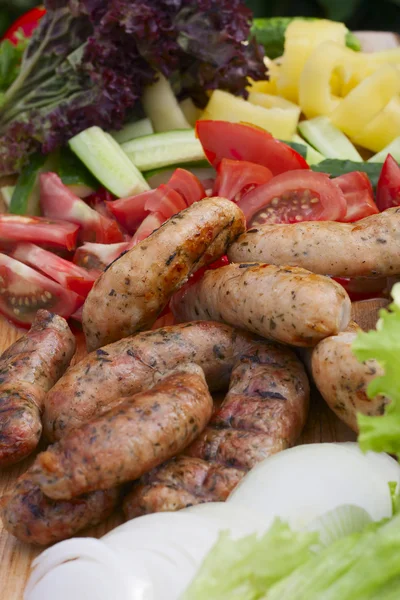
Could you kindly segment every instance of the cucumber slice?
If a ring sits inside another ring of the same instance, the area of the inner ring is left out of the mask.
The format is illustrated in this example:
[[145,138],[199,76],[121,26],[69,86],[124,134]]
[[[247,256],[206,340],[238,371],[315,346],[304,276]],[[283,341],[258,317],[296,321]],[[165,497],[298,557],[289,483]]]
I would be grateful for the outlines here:
[[99,183],[88,170],[85,166],[69,148],[63,148],[60,154],[58,168],[58,173],[63,183],[67,186],[80,198],[84,198],[91,194],[99,187]]
[[120,144],[122,144],[136,138],[148,135],[155,133],[154,132],[150,119],[144,117],[144,119],[126,124],[121,130],[111,132],[112,137]]
[[158,187],[159,185],[167,183],[176,169],[181,168],[187,169],[201,181],[208,179],[214,179],[216,175],[215,170],[209,165],[204,167],[202,162],[192,164],[195,166],[182,164],[160,169],[156,169],[143,174],[149,184],[153,189]]
[[388,154],[391,154],[394,159],[398,162],[400,162],[400,137],[398,137],[392,141],[392,142],[379,152],[370,158],[367,162],[372,163],[384,163],[386,159]]
[[182,163],[200,161],[205,159],[204,151],[199,140],[195,137],[195,133],[193,129],[186,130],[170,131],[142,137],[122,145],[122,148],[135,166],[141,171],[145,171]]
[[119,144],[108,134],[98,127],[92,127],[85,130],[71,139],[68,144],[72,150],[80,159],[94,176],[110,191],[119,198],[121,198],[140,193],[148,190],[149,186],[141,174],[125,153]]
[[9,209],[11,213],[19,215],[29,215],[31,216],[40,215],[40,200],[39,177],[41,173],[48,171],[56,170],[57,156],[54,154],[49,156],[45,156],[39,153],[35,153],[30,158],[28,163],[23,169],[20,174],[11,199]]
[[300,145],[300,144],[306,147],[306,160],[309,165],[317,164],[326,158],[316,150],[302,138],[298,135],[296,133],[293,137],[293,142]]
[[151,121],[155,132],[162,132],[179,129],[190,129],[191,127],[181,109],[169,82],[163,75],[159,74],[158,80],[153,84],[145,89],[142,98],[142,104],[145,112]]
[[15,189],[15,186],[6,186],[1,188],[0,189],[0,193],[6,205],[9,207],[11,202],[11,199]]
[[328,117],[321,116],[308,120],[300,122],[298,128],[303,137],[318,151],[326,157],[347,160],[358,161],[362,162],[363,159],[354,146],[350,141],[340,130],[333,126]]

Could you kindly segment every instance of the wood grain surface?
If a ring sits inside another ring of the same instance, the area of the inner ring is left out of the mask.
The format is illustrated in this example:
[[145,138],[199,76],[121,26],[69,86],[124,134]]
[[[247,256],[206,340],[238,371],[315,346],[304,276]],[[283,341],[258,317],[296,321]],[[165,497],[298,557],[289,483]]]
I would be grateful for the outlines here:
[[[2,529],[0,521],[0,600],[22,600],[24,587],[29,574],[31,562],[43,549],[22,544]],[[299,443],[312,443],[356,440],[355,434],[334,415],[323,401],[317,392],[313,389],[310,415]],[[366,330],[375,327],[378,311],[387,303],[382,300],[358,302],[353,305],[353,318]],[[399,38],[395,34],[375,32],[363,32],[359,34],[366,51],[382,50],[395,47],[399,44]],[[29,459],[13,467],[3,469],[0,475],[0,496],[6,491],[12,488],[17,477],[24,472],[33,460]],[[0,317],[0,354],[24,332],[19,330]],[[103,524],[83,533],[82,535],[92,535],[99,538],[108,531],[122,522],[122,514],[115,514]],[[78,347],[78,353],[75,360],[79,359],[84,353],[82,336],[80,336]]]

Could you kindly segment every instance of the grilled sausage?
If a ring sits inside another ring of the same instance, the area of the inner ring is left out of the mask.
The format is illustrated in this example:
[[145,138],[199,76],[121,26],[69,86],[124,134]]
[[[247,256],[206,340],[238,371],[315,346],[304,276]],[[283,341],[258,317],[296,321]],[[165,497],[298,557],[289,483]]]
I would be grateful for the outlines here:
[[137,331],[149,329],[168,302],[173,293],[187,280],[188,276],[199,268],[212,262],[224,254],[229,246],[245,229],[245,219],[243,213],[234,203],[222,198],[210,198],[194,204],[170,219],[151,235],[111,264],[96,282],[85,303],[83,310],[83,324],[88,350],[93,350],[127,336]]
[[318,344],[312,352],[312,375],[318,389],[324,399],[337,416],[356,432],[358,432],[357,419],[357,412],[367,415],[382,415],[385,405],[390,401],[386,398],[379,395],[372,399],[368,397],[366,392],[369,382],[377,376],[383,375],[383,370],[375,360],[369,360],[363,363],[359,362],[352,352],[352,344],[357,336],[357,332],[353,325],[352,330],[343,332],[336,336],[329,337]]
[[177,510],[193,504],[212,501],[224,501],[246,472],[263,459],[294,444],[301,432],[307,416],[309,393],[308,381],[302,366],[291,351],[254,342],[253,347],[238,359],[232,371],[230,387],[225,400],[213,417],[209,426],[184,453],[188,456],[179,457],[144,477],[127,497],[124,504],[124,511],[128,518],[158,511]]
[[313,346],[325,337],[335,334],[346,328],[350,320],[351,304],[349,297],[342,287],[331,279],[294,267],[279,267],[257,263],[231,265],[206,272],[203,278],[174,297],[171,306],[174,316],[179,322],[192,320],[197,318],[225,322],[277,341],[297,346]]
[[302,267],[316,273],[338,277],[384,277],[400,274],[400,254],[398,250],[400,242],[400,208],[395,207],[378,214],[367,217],[354,223],[322,222],[305,222],[289,224],[266,225],[251,229],[237,240],[229,249],[228,256],[233,262],[258,261],[278,265],[290,265]]
[[37,447],[42,431],[41,415],[43,408],[45,395],[65,371],[75,351],[75,339],[64,319],[44,310],[39,310],[31,329],[4,352],[0,359],[0,467],[18,462],[30,454]]
[[202,370],[196,365],[191,364],[166,377],[150,390],[136,395],[120,404],[101,417],[70,432],[60,441],[38,456],[32,471],[35,480],[46,495],[54,499],[69,499],[96,490],[107,489],[125,482],[134,480],[186,448],[206,426],[211,416],[213,403]]
[[0,515],[6,530],[23,542],[41,545],[46,545],[73,536],[81,530],[88,527],[96,525],[108,517],[120,502],[121,494],[117,488],[106,491],[98,491],[67,502],[56,502],[44,496],[39,487],[32,479],[32,471],[30,468],[16,483],[15,488],[1,499]]
[[217,323],[203,322],[192,323],[167,327],[154,331],[146,332],[119,341],[89,355],[76,365],[68,370],[46,397],[44,420],[44,428],[49,439],[54,440],[60,439],[65,433],[103,414],[123,398],[153,387],[159,376],[186,362],[192,362],[203,368],[209,388],[214,391],[228,387],[232,367],[238,356],[246,352],[254,340],[254,336],[236,330],[229,326]]

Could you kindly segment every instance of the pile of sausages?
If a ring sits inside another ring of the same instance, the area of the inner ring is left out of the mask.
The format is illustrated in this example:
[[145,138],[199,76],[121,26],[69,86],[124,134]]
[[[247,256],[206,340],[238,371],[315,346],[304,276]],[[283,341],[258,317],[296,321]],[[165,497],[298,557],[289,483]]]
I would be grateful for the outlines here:
[[[47,544],[70,536],[106,518],[122,500],[127,519],[156,511],[176,510],[199,502],[224,501],[246,472],[263,459],[294,444],[303,429],[308,411],[309,385],[305,369],[291,347],[309,348],[312,353],[312,375],[325,400],[343,420],[356,430],[356,411],[381,415],[386,398],[366,399],[366,385],[380,370],[374,362],[359,364],[350,351],[357,330],[350,320],[351,304],[347,292],[329,276],[386,276],[400,273],[400,255],[396,252],[400,215],[399,209],[391,209],[354,224],[312,223],[267,226],[245,232],[245,216],[234,203],[222,198],[207,198],[180,213],[105,269],[84,304],[83,325],[89,354],[75,366],[69,366],[76,342],[64,319],[40,310],[30,331],[6,351],[0,359],[1,414],[0,419],[0,467],[23,459],[34,451],[42,435],[52,444],[37,456],[33,464],[1,502],[1,515],[5,528],[26,543]],[[184,286],[192,274],[227,253],[233,264],[208,272],[194,284]],[[155,330],[149,330],[168,302],[179,324]],[[229,389],[219,407],[209,393]]]

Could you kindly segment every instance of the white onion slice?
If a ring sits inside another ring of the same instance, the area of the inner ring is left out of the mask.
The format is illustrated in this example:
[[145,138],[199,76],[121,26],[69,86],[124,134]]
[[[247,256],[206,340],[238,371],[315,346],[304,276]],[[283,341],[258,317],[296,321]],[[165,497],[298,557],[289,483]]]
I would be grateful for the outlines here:
[[179,514],[188,513],[207,519],[214,519],[220,523],[221,530],[226,529],[230,530],[232,539],[236,539],[242,537],[255,533],[263,534],[269,527],[265,524],[265,520],[262,514],[259,514],[244,507],[234,504],[230,504],[226,502],[213,502],[195,505],[181,510]]
[[369,451],[365,453],[361,450],[357,442],[344,442],[335,444],[357,454],[365,459],[370,466],[375,469],[377,475],[383,478],[386,483],[393,482],[397,483],[397,491],[399,491],[400,485],[400,465],[396,460],[386,453],[382,452],[381,453]]
[[238,504],[263,514],[269,526],[277,516],[288,521],[293,528],[301,529],[317,517],[341,505],[350,504],[361,507],[376,521],[392,516],[392,506],[389,488],[384,480],[364,457],[344,447],[334,444],[311,444],[291,448],[264,460],[245,476],[228,499],[228,503]]

